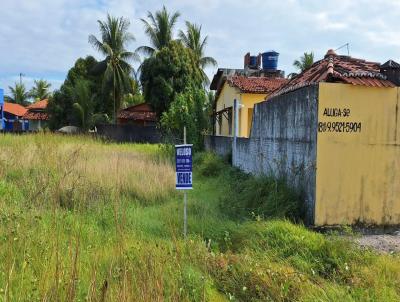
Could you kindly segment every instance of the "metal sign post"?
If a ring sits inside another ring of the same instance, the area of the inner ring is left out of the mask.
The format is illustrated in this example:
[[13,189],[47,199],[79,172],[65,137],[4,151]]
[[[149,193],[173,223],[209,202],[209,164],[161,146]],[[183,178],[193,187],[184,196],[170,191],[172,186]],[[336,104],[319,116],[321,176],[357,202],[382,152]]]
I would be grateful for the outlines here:
[[184,145],[175,145],[175,151],[176,173],[176,189],[180,190],[184,190],[184,239],[187,235],[187,190],[193,189],[192,188],[192,144],[186,144],[186,126],[184,129]]

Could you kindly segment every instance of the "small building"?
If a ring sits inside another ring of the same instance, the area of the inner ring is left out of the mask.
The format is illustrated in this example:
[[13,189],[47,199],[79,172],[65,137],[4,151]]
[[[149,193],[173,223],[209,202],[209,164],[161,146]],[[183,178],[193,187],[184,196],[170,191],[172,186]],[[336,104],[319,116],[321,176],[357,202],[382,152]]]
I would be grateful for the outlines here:
[[46,128],[48,124],[49,116],[46,110],[47,108],[48,103],[48,99],[44,99],[39,101],[32,104],[27,107],[27,111],[22,118],[29,121],[29,131],[37,131]]
[[[252,56],[248,52],[244,58],[244,69],[232,69],[220,68],[214,76],[209,89],[216,91],[213,116],[214,120],[214,125],[213,134],[219,136],[233,136],[234,122],[234,99],[239,103],[239,122],[238,137],[249,137],[250,135],[253,112],[253,108],[255,104],[261,102],[272,92],[287,82],[282,71],[277,70],[277,52],[270,52],[256,56]],[[273,65],[265,54],[273,54]],[[261,58],[263,58],[263,68],[261,68]]]
[[29,124],[27,120],[23,118],[23,117],[27,111],[25,107],[19,104],[4,102],[1,108],[1,130],[9,132],[16,132],[28,130]]
[[119,111],[117,117],[117,123],[121,125],[132,124],[143,126],[152,126],[156,124],[157,118],[156,114],[150,105],[146,103],[142,103],[140,104],[134,105],[126,108]]

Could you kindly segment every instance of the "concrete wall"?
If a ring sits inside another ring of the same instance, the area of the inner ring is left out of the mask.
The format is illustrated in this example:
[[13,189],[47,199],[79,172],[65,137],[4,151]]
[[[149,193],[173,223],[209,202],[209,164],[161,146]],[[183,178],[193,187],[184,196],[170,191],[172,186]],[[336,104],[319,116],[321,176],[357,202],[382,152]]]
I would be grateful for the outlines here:
[[204,143],[205,141],[205,149],[208,151],[214,152],[221,156],[226,156],[232,153],[232,138],[230,137],[218,136],[205,136]]
[[35,120],[29,120],[29,131],[38,131],[47,127],[48,123],[47,121]]
[[328,83],[321,83],[319,90],[319,109],[317,159],[316,204],[315,225],[350,224],[355,223],[389,225],[400,224],[400,141],[399,88],[380,88]]
[[96,125],[98,135],[117,142],[123,142],[146,143],[162,143],[162,137],[160,131],[154,126],[143,126],[132,124],[127,124],[125,125]]
[[[250,138],[238,138],[233,140],[232,160],[234,165],[249,173],[272,175],[276,177],[285,177],[290,185],[302,189],[305,193],[307,208],[307,223],[318,226],[342,224],[353,224],[400,225],[400,88],[390,88],[358,86],[336,83],[320,83],[319,86],[306,87],[255,105]],[[210,143],[211,149],[216,147]]]
[[237,144],[233,148],[233,164],[245,171],[257,174],[263,174],[286,178],[289,184],[304,191],[307,207],[307,223],[313,223],[314,218],[316,168],[316,158],[318,111],[318,86],[310,86],[284,95],[275,97],[267,101],[255,105],[250,138],[237,138]]

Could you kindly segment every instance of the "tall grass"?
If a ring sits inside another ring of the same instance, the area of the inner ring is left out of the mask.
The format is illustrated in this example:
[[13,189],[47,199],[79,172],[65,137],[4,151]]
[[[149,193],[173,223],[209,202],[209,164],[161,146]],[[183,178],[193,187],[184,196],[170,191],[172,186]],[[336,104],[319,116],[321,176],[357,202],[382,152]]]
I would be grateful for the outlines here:
[[[189,240],[182,239],[182,195],[174,190],[174,174],[172,162],[166,147],[150,145],[127,145],[108,144],[85,137],[69,137],[46,134],[21,136],[0,135],[0,301],[400,301],[400,261],[398,255],[378,255],[373,252],[359,250],[352,242],[333,235],[318,234],[284,220],[266,220],[260,214],[257,220],[245,213],[246,219],[227,214],[220,202],[225,200],[229,208],[235,204],[226,200],[235,193],[236,202],[251,204],[250,195],[233,190],[231,184],[237,181],[230,167],[213,155],[201,155],[196,159],[194,191],[189,192]],[[247,185],[236,186],[244,193],[246,187],[259,180],[246,176]],[[275,192],[267,187],[260,196],[266,196]],[[279,187],[280,196],[287,196],[285,187]]]

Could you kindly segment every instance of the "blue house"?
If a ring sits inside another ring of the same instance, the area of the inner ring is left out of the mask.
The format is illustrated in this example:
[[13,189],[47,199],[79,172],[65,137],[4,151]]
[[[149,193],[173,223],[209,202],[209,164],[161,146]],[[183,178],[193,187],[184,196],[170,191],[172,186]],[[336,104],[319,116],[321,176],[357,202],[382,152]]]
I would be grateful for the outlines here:
[[29,122],[22,117],[27,113],[27,109],[21,105],[12,103],[4,102],[4,96],[3,91],[4,90],[0,89],[0,121],[1,121],[0,125],[0,129],[7,132],[18,131],[25,131],[29,129]]

